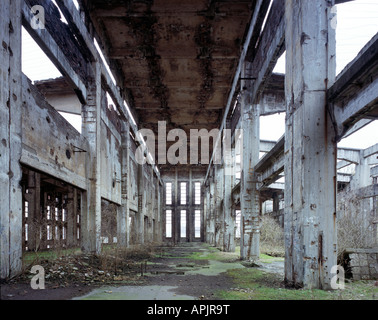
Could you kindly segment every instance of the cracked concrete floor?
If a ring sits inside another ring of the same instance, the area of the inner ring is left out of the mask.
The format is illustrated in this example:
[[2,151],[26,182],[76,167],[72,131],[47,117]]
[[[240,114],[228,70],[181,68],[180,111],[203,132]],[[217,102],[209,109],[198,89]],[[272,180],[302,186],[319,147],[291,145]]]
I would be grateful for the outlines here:
[[[227,290],[231,288],[233,284],[232,279],[227,275],[227,271],[233,269],[241,269],[245,268],[235,253],[224,253],[215,248],[203,243],[186,243],[171,247],[163,247],[161,253],[147,263],[145,272],[141,276],[145,280],[143,285],[133,286],[103,287],[95,290],[84,296],[74,299],[95,300],[211,300],[217,300],[217,292],[221,290]],[[265,264],[260,268],[266,271],[283,273],[283,262],[277,262],[273,264]]]

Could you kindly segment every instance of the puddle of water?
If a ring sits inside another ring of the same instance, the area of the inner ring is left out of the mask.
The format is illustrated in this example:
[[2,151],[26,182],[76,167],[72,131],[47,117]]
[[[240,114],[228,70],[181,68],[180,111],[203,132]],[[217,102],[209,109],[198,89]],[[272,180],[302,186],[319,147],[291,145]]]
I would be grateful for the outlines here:
[[73,300],[194,300],[195,298],[190,296],[184,295],[178,295],[173,292],[178,287],[166,286],[123,286],[121,287],[104,287],[97,289],[86,295],[81,297],[76,298]]

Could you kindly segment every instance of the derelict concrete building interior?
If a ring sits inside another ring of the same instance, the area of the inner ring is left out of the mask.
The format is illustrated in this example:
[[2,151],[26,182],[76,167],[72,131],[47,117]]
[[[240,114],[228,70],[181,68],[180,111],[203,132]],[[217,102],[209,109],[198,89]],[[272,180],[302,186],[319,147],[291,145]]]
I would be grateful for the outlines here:
[[[1,279],[20,273],[22,254],[27,251],[79,247],[86,252],[100,253],[104,243],[115,243],[121,247],[154,243],[206,242],[225,251],[233,251],[240,245],[240,259],[258,260],[260,252],[260,221],[268,201],[272,206],[271,211],[284,229],[285,243],[285,281],[289,286],[330,289],[331,269],[337,262],[337,218],[350,209],[364,213],[368,229],[376,244],[378,216],[378,143],[363,149],[337,148],[340,141],[378,118],[378,35],[374,36],[342,72],[336,75],[336,32],[331,23],[337,14],[333,6],[348,1],[252,0],[79,0],[77,8],[72,1],[24,0],[2,0],[0,4],[1,61],[0,68],[0,163]],[[22,27],[26,30],[62,74],[59,78],[33,82],[22,71]],[[285,113],[285,133],[277,142],[260,139],[260,117]],[[61,112],[79,116],[81,123],[81,133],[62,116]],[[44,26],[36,24],[34,6],[43,6],[45,13]],[[286,74],[273,72],[278,59],[286,53]]]

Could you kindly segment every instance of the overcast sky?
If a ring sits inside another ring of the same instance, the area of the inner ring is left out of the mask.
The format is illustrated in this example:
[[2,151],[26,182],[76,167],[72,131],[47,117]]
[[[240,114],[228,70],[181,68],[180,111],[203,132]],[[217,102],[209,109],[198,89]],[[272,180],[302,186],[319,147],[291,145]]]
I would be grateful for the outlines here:
[[[355,57],[362,48],[378,31],[378,0],[356,0],[351,2],[342,4],[337,6],[337,12],[338,16],[337,23],[337,74]],[[23,31],[23,72],[33,81],[58,77],[62,76],[59,72],[29,36],[26,31]],[[364,149],[374,144],[378,143],[378,120],[372,123],[348,138],[341,141],[340,146]],[[285,114],[261,118],[261,138],[268,140],[277,140],[284,134],[285,128],[284,124]],[[285,62],[283,57],[277,65],[275,71],[285,73]],[[80,132],[80,122],[74,125]],[[75,121],[75,117],[66,117],[72,121]]]

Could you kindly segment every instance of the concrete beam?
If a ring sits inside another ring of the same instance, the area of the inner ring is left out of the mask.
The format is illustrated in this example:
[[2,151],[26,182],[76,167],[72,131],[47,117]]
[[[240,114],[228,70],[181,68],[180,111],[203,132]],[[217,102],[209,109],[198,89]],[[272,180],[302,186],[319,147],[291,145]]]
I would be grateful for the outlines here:
[[349,183],[351,180],[351,175],[349,174],[342,173],[338,173],[337,176],[337,181],[340,182],[344,182]]
[[92,62],[96,61],[100,62],[99,55],[94,45],[93,39],[90,35],[84,23],[83,22],[79,12],[76,8],[73,1],[56,0],[56,3],[64,16],[71,29],[73,33],[78,39],[78,40],[82,45],[83,50],[87,53],[86,55],[88,59]]
[[277,143],[277,141],[260,140],[260,152],[264,152],[267,153],[271,151],[275,146]]
[[340,161],[338,161],[337,164],[337,170],[339,170],[351,165],[352,163],[348,161],[342,160]]
[[36,42],[57,68],[66,78],[75,89],[75,91],[78,95],[78,97],[82,104],[86,103],[87,97],[87,90],[85,85],[78,75],[71,66],[70,62],[59,46],[51,35],[47,29],[33,29],[31,25],[31,21],[33,21],[34,16],[32,15],[31,10],[27,4],[22,0],[22,6],[23,24],[25,28]]
[[346,148],[338,148],[337,153],[337,159],[339,160],[343,160],[351,163],[358,164],[359,164],[360,160],[360,150],[356,149]]
[[356,193],[356,197],[359,199],[364,199],[368,198],[377,197],[378,195],[378,184],[374,184],[357,190]]
[[280,178],[280,174],[284,171],[284,148],[285,140],[283,136],[276,144],[272,150],[261,159],[255,167],[255,171],[259,177],[259,191],[267,187],[274,182]]
[[264,92],[262,95],[260,102],[261,108],[261,116],[266,116],[286,112],[286,106],[285,102],[284,95],[272,92]]
[[373,177],[378,177],[378,166],[374,166],[376,167],[372,167],[370,170],[370,176]]
[[347,132],[358,122],[365,117],[377,119],[376,111],[378,107],[378,33],[368,42],[355,59],[342,71],[333,85],[328,91],[329,104],[328,106],[337,136],[339,142]]
[[373,82],[363,89],[358,91],[355,96],[348,101],[342,108],[337,108],[334,110],[335,116],[335,122],[338,128],[338,133],[343,136],[344,132],[348,131],[356,122],[363,118],[365,114],[374,109],[378,107],[378,76]]
[[276,64],[285,49],[285,37],[284,0],[275,0],[273,3],[263,32],[260,37],[258,46],[256,50],[256,55],[253,57],[251,78],[255,79],[251,94],[254,103],[261,103],[261,95],[266,86]]
[[363,151],[363,157],[366,158],[367,158],[373,155],[378,154],[378,144],[376,144],[364,150]]
[[375,120],[369,119],[361,119],[347,131],[343,137],[343,139],[348,137],[350,136],[364,127],[368,125]]

